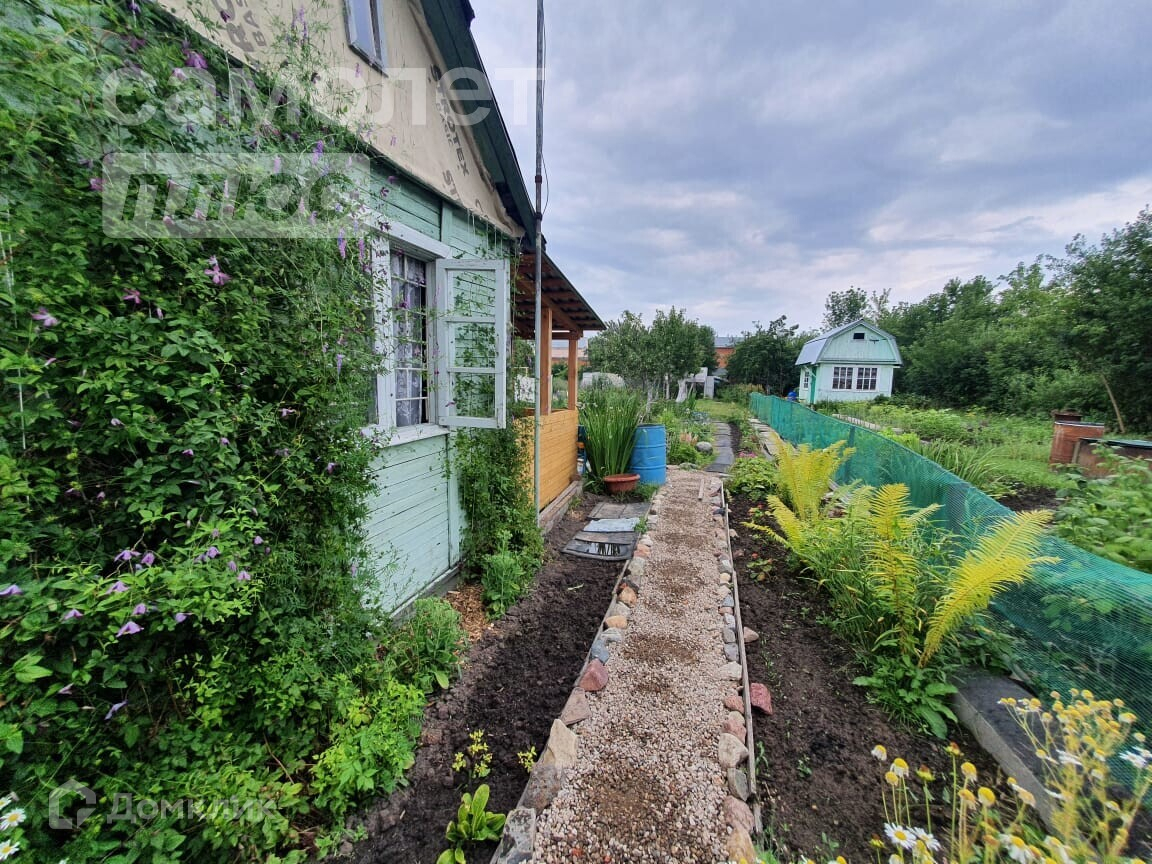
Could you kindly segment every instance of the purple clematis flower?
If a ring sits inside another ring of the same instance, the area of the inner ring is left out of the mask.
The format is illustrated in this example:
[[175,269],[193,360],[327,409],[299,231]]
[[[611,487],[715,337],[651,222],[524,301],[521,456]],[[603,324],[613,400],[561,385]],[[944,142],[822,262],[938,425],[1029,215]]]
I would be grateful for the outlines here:
[[114,416],[110,421],[110,425],[118,428],[123,426],[123,422]]
[[0,596],[6,597],[11,596],[18,596],[24,593],[20,587],[15,584],[11,584],[6,588],[0,591]]
[[230,571],[235,572],[238,570],[238,563],[234,560],[230,560],[227,566]]
[[344,355],[337,353],[336,356],[336,370],[338,374],[341,372],[344,358]]
[[338,250],[341,258],[345,260],[347,253],[347,241],[345,237],[343,229],[341,229],[338,234]]
[[194,449],[188,448],[181,451],[183,455],[190,457],[194,455]]
[[187,75],[182,67],[178,67],[173,69],[172,75],[171,77],[179,81],[183,81],[187,80]]
[[101,192],[104,190],[104,180],[100,177],[89,177],[90,191]]
[[127,585],[121,580],[117,580],[105,593],[107,595],[118,593],[122,593],[129,590]]
[[140,556],[140,553],[129,549],[124,549],[114,557],[114,562],[128,562],[131,558]]
[[238,581],[250,581],[252,577],[246,570],[241,570],[236,577]]
[[106,499],[106,494],[104,491],[100,491],[95,497],[96,501],[102,501]]
[[206,59],[198,52],[190,50],[185,50],[186,66],[190,68],[208,70],[208,65]]
[[214,527],[209,535],[214,539],[218,539],[220,535],[220,530]]
[[337,462],[329,462],[326,466],[326,473],[332,474],[337,466]]
[[155,562],[156,558],[155,554],[150,551],[145,553],[141,559],[141,563],[145,566],[151,566]]
[[142,628],[133,621],[128,621],[116,632],[116,638],[141,632]]
[[42,305],[37,312],[31,314],[32,319],[38,322],[43,328],[49,328],[59,324],[59,320],[52,315]]
[[72,692],[73,685],[71,682],[57,691],[57,695],[68,695]]
[[155,310],[156,315],[159,320],[164,320],[164,312],[160,307],[156,307]]
[[233,277],[221,271],[216,257],[212,256],[209,260],[210,267],[202,272],[210,276],[213,283],[219,286],[226,284]]
[[220,552],[216,546],[212,545],[206,550],[205,555],[208,559],[213,559],[219,556]]
[[312,163],[315,164],[319,161],[320,156],[324,154],[324,143],[323,139],[319,139],[316,143],[313,150]]
[[62,620],[66,621],[78,618],[83,617],[83,613],[76,608],[71,609],[62,616]]
[[148,614],[148,609],[147,605],[143,603],[138,603],[134,608],[132,614],[134,616],[140,616]]
[[187,613],[179,612],[174,615],[174,620],[176,624],[183,623],[188,617]]
[[285,418],[293,414],[297,413],[295,409],[287,408],[280,408],[280,414],[281,418]]
[[221,437],[220,440],[220,444],[223,446],[228,446],[230,442],[228,438],[226,437]]
[[122,298],[121,300],[133,302],[138,306],[142,303],[140,293],[138,289],[130,289]]
[[116,703],[111,706],[104,719],[109,720],[120,710],[128,704],[126,699],[124,701]]
[[50,357],[45,360],[44,366],[47,367],[53,364],[57,361],[57,357]]
[[258,535],[254,536],[253,545],[260,545],[264,543],[264,541],[262,537]]

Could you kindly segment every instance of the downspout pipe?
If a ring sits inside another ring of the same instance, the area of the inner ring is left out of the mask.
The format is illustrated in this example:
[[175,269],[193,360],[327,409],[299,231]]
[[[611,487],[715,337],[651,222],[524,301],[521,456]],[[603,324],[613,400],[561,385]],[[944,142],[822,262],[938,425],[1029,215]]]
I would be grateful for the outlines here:
[[535,357],[535,402],[533,446],[533,500],[537,520],[539,519],[541,495],[540,478],[542,415],[542,385],[545,361],[549,366],[547,374],[550,374],[550,358],[543,358],[544,339],[542,332],[542,266],[544,251],[544,244],[542,232],[543,136],[544,66],[544,0],[537,0],[537,53],[535,206],[534,309]]

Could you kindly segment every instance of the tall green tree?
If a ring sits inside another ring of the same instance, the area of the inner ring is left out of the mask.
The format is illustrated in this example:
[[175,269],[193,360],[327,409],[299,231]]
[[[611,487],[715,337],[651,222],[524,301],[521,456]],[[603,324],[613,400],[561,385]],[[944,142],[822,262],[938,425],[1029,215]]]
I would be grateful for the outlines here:
[[832,291],[826,299],[823,325],[826,330],[831,330],[848,324],[865,316],[869,308],[869,297],[863,289],[851,287],[844,291]]
[[606,330],[588,341],[588,356],[591,369],[619,374],[631,385],[642,389],[653,396],[662,390],[665,380],[676,381],[705,367],[715,367],[715,335],[712,328],[687,318],[685,311],[673,307],[667,312],[661,310],[656,313],[651,326],[645,325],[641,315],[626,310],[620,319],[608,322]]
[[767,392],[777,394],[786,393],[796,385],[798,377],[795,367],[796,360],[803,343],[811,334],[800,334],[798,325],[788,325],[786,316],[781,316],[764,327],[758,321],[754,325],[754,330],[743,334],[729,358],[727,367],[730,381],[734,383],[754,384],[765,387]]
[[1148,385],[1152,371],[1152,211],[1144,209],[1135,221],[1103,238],[1099,246],[1091,245],[1080,235],[1067,247],[1067,259],[1063,262],[1059,279],[1064,289],[1067,328],[1061,338],[1083,369],[1095,376],[1113,404],[1119,423],[1152,430],[1152,389]]

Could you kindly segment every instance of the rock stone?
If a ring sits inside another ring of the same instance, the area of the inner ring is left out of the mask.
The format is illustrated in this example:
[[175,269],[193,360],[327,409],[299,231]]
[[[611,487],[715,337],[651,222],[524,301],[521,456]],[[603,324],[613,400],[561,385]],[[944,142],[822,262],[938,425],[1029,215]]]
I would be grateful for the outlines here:
[[646,559],[650,556],[651,551],[649,547],[641,546],[637,546],[634,552],[634,556],[639,558]]
[[727,720],[744,725],[744,715],[742,709],[730,710],[727,715]]
[[736,711],[743,712],[744,704],[741,696],[733,694],[726,697],[723,702],[724,708],[730,711]]
[[598,638],[593,643],[590,650],[590,656],[605,664],[609,662],[611,658],[609,650],[605,642]]
[[536,810],[519,806],[508,814],[500,844],[497,851],[496,864],[523,864],[531,859],[534,850],[536,833]]
[[750,700],[753,707],[769,715],[773,714],[773,709],[771,696],[770,692],[765,685],[758,683],[751,683],[749,691]]
[[727,786],[731,795],[743,801],[747,801],[750,796],[750,787],[748,777],[744,770],[737,768],[730,768],[726,770]]
[[591,715],[585,692],[578,689],[572,692],[560,715],[560,721],[566,725],[570,726],[588,719]]
[[742,722],[734,722],[730,719],[726,719],[721,726],[721,731],[729,734],[741,740],[746,740],[746,728]]
[[539,811],[549,807],[563,785],[566,771],[554,765],[542,765],[538,764],[534,766],[522,795],[521,802],[523,806]]
[[606,628],[623,630],[627,627],[628,621],[627,617],[620,615],[612,615],[605,619],[604,623]]
[[730,560],[721,558],[718,564],[720,571],[730,575],[734,573],[734,569]]
[[724,655],[727,660],[731,662],[735,662],[739,660],[739,648],[734,644],[726,644],[724,647]]
[[734,601],[731,595],[725,597],[723,601],[721,602],[721,606],[725,608],[734,608]]
[[720,583],[725,585],[729,584],[732,578],[730,574],[721,573],[718,579]]
[[721,767],[726,769],[736,767],[748,757],[748,750],[740,739],[728,733],[720,733],[718,747],[718,760]]
[[730,613],[724,613],[723,620],[725,625],[734,629],[736,624],[734,615]]
[[626,619],[630,617],[632,611],[631,608],[624,604],[619,602],[615,602],[610,606],[608,617],[622,616]]
[[582,689],[588,692],[597,692],[603,689],[607,685],[608,679],[608,673],[604,664],[599,659],[593,659],[589,663],[581,679],[580,685]]
[[631,588],[625,585],[618,594],[619,601],[630,606],[635,604],[638,599],[637,593]]
[[729,529],[729,537],[733,539],[738,539],[739,536],[737,532],[733,529]]
[[722,805],[722,812],[725,823],[735,829],[740,829],[750,833],[754,823],[752,811],[744,801],[734,796],[727,796]]
[[609,628],[604,630],[601,636],[607,644],[619,642],[623,639],[623,631],[618,628]]
[[746,644],[754,642],[759,639],[759,635],[757,631],[747,627],[743,629],[743,640]]
[[739,662],[728,662],[717,671],[719,676],[728,680],[737,681],[741,680],[742,676],[742,670]]
[[559,768],[568,768],[575,764],[577,758],[578,738],[560,719],[555,719],[552,725],[548,741],[544,751],[537,762],[537,766],[555,766]]
[[727,644],[733,644],[736,640],[735,632],[733,628],[725,627],[722,632],[723,641]]
[[629,563],[628,567],[628,571],[631,576],[638,578],[642,578],[646,567],[646,558],[641,558],[633,557]]
[[702,441],[696,444],[697,451],[703,454],[711,454],[713,451],[713,446],[710,442]]

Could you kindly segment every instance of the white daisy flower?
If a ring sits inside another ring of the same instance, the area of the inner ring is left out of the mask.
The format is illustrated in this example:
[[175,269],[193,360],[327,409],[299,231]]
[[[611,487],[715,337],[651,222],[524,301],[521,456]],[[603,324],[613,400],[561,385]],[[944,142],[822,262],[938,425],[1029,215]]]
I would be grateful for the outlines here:
[[21,824],[25,819],[25,811],[20,808],[16,808],[0,816],[0,830],[4,830]]
[[917,839],[924,843],[925,847],[931,852],[936,852],[941,850],[941,843],[929,832],[924,829],[916,827],[912,829],[914,834]]
[[916,841],[916,837],[914,833],[911,829],[892,823],[886,823],[884,827],[885,833],[891,843],[897,847],[910,850],[915,846]]
[[0,843],[0,861],[7,860],[18,852],[20,848],[18,843],[6,840]]

